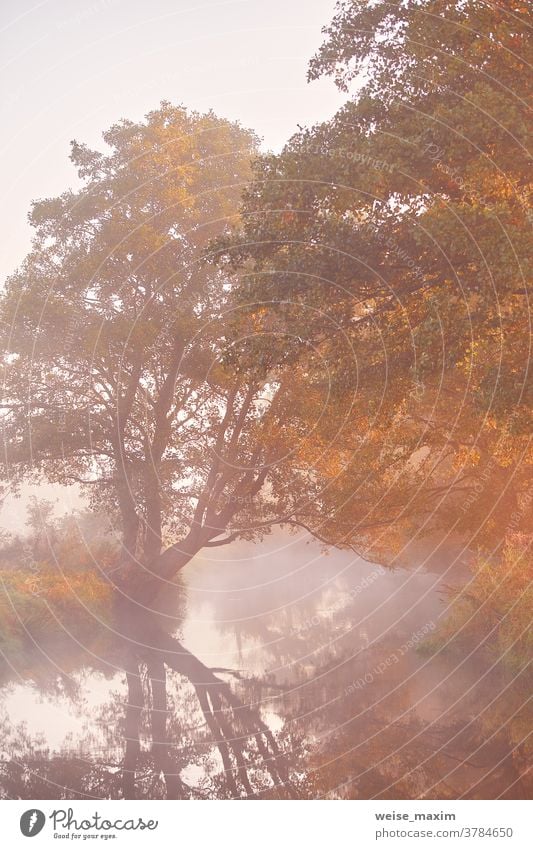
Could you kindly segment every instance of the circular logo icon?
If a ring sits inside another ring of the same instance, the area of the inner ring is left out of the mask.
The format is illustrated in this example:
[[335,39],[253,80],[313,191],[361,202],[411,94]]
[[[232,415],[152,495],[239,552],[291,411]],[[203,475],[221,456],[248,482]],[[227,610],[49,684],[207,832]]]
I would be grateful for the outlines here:
[[37,809],[30,809],[22,814],[20,821],[20,829],[23,835],[28,837],[32,837],[38,834],[44,826],[46,819],[45,814],[41,811]]

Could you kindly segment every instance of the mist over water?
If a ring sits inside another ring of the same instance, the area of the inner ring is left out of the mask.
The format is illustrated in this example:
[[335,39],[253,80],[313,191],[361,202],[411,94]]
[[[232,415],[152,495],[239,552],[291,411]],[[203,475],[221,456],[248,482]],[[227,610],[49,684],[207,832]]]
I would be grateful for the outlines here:
[[[444,651],[426,652],[425,647],[449,607],[445,587],[465,583],[464,559],[442,550],[406,568],[385,568],[368,562],[350,552],[322,548],[306,536],[277,531],[258,544],[240,542],[194,560],[184,572],[184,587],[177,592],[168,586],[157,600],[157,619],[208,667],[232,682],[257,709],[270,730],[284,738],[291,763],[305,777],[303,795],[400,797],[408,791],[441,796],[443,771],[449,772],[449,789],[456,795],[482,796],[494,783],[509,781],[507,755],[484,744],[483,757],[471,762],[466,752],[480,748],[474,733],[469,736],[468,721],[475,704],[478,713],[490,699],[490,679],[479,678],[475,656],[456,661]],[[2,712],[7,745],[3,758],[13,757],[13,733],[19,728],[33,752],[98,761],[122,758],[124,743],[117,722],[110,722],[110,708],[126,701],[125,674],[111,658],[97,658],[93,668],[84,658],[76,669],[75,643],[71,644],[74,692],[45,692],[46,688],[17,682],[16,670],[3,692]],[[213,748],[204,738],[202,718],[191,704],[186,685],[174,675],[170,688],[181,737],[185,728],[192,748]],[[203,768],[188,762],[181,769],[188,781],[201,782]],[[184,740],[176,738],[171,745],[182,749]],[[220,768],[214,755],[213,773]]]

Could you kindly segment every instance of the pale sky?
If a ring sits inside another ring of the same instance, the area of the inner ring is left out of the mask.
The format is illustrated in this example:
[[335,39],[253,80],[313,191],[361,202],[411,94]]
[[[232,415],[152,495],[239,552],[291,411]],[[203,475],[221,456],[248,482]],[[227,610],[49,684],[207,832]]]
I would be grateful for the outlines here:
[[262,136],[265,148],[279,149],[299,124],[308,125],[333,115],[343,99],[329,79],[306,84],[307,63],[322,40],[321,29],[331,18],[335,0],[101,0],[2,0],[0,14],[0,109],[3,116],[1,170],[2,188],[0,282],[20,263],[28,249],[31,231],[26,219],[31,199],[53,196],[76,184],[76,174],[68,158],[71,138],[98,146],[101,132],[121,117],[138,119],[164,99],[201,111],[211,108],[221,116],[239,120]]

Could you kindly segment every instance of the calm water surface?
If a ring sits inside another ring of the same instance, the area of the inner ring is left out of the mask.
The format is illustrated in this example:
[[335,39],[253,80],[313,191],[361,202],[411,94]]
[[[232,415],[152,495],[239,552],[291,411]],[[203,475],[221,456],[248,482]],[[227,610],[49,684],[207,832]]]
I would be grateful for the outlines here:
[[[474,657],[460,663],[441,651],[431,655],[423,647],[448,607],[444,586],[463,583],[467,574],[461,561],[437,552],[429,559],[418,558],[411,568],[384,569],[346,552],[324,551],[314,542],[280,532],[257,544],[240,543],[214,551],[213,557],[196,559],[184,572],[185,589],[178,606],[171,587],[165,589],[159,601],[159,620],[194,654],[253,702],[272,731],[286,740],[286,748],[310,795],[356,796],[419,795],[445,778],[451,794],[491,792],[486,783],[501,780],[506,761],[496,750],[483,764],[469,762],[464,750],[477,751],[479,744],[465,729],[474,704],[477,710],[490,698],[490,686],[477,677]],[[125,673],[109,660],[96,668],[86,665],[69,673],[76,692],[45,694],[37,687],[14,679],[2,692],[1,710],[7,734],[2,758],[14,758],[13,735],[21,731],[29,745],[52,757],[58,754],[97,760],[120,758],[123,742],[111,719],[126,699]],[[205,722],[186,687],[175,674],[170,688],[178,731],[172,745],[182,749],[204,740]],[[186,781],[201,781],[203,772],[217,769],[215,754],[209,763],[183,763],[182,776]]]

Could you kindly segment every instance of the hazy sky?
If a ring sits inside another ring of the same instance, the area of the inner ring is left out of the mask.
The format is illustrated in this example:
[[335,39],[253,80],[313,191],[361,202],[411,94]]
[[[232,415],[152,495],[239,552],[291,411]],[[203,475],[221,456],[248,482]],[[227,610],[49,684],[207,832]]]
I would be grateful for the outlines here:
[[299,124],[308,124],[330,116],[343,100],[329,79],[306,84],[307,62],[321,42],[321,27],[330,21],[335,0],[148,0],[3,0],[1,4],[0,53],[3,62],[0,83],[0,107],[3,118],[1,177],[4,198],[1,211],[2,253],[0,260],[0,281],[18,265],[28,249],[31,231],[26,218],[31,199],[55,195],[76,182],[75,172],[68,158],[70,140],[74,138],[98,146],[102,130],[121,117],[138,119],[164,99],[200,110],[211,108],[221,116],[237,119],[263,137],[265,147],[278,149]]

